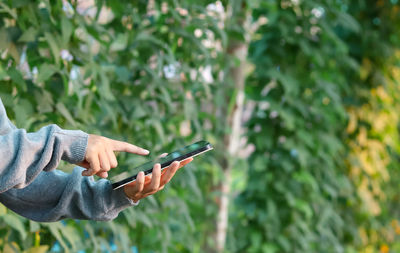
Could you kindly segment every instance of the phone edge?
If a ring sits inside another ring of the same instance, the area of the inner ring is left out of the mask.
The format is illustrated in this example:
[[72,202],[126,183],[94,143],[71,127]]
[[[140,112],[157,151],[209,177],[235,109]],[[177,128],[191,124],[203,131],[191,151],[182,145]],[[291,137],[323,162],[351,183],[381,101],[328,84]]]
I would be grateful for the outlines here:
[[[207,144],[207,149],[204,150],[192,156],[186,158],[180,161],[181,162],[185,161],[186,160],[197,156],[203,153],[207,152],[211,150],[213,150],[213,146],[211,144]],[[115,189],[113,185],[112,188],[114,190],[116,190],[126,185],[135,181],[136,181],[136,177],[130,181],[124,183],[115,187]],[[169,167],[172,163],[169,165],[161,168],[161,170],[165,170],[164,169]],[[144,175],[146,176],[152,173],[151,172],[146,174]],[[119,182],[116,182],[111,185],[116,184]],[[137,174],[136,175],[137,177]]]

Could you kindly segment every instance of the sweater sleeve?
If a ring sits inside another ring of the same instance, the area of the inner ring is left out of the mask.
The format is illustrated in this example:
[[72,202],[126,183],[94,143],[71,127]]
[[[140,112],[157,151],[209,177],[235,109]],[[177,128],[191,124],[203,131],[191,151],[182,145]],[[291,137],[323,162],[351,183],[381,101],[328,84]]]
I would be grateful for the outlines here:
[[64,130],[55,125],[51,125],[44,127],[38,131],[33,133],[28,133],[23,129],[17,129],[8,119],[1,101],[0,102],[0,189],[0,193],[8,190],[12,188],[21,188],[26,186],[33,181],[40,172],[53,170],[57,167],[61,159],[71,163],[77,163],[83,161],[86,150],[88,135],[80,130]]
[[45,173],[43,172],[28,186],[22,189],[11,189],[0,194],[0,201],[6,206],[17,213],[32,220],[44,222],[57,221],[66,218],[100,220],[110,220],[116,218],[121,211],[130,206],[137,205],[133,201],[127,198],[122,188],[113,191],[109,180],[102,179],[94,182],[93,177],[81,177],[82,168],[76,166],[72,174],[67,174],[61,171],[57,170]]

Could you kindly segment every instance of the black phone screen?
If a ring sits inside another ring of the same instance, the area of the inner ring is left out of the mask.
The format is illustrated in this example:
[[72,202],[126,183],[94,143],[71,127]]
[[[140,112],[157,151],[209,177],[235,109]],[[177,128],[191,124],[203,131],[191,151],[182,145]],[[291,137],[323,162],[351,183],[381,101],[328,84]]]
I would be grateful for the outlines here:
[[[193,157],[200,154],[213,149],[212,145],[206,141],[200,141],[184,147],[170,153],[166,156],[143,164],[139,166],[134,169],[136,171],[144,171],[144,174],[147,175],[151,173],[154,165],[157,163],[160,163],[162,169],[166,168],[170,165],[175,161],[182,161],[188,158]],[[129,177],[119,181],[112,184],[112,188],[115,190],[135,180],[136,180],[137,173],[136,175]]]

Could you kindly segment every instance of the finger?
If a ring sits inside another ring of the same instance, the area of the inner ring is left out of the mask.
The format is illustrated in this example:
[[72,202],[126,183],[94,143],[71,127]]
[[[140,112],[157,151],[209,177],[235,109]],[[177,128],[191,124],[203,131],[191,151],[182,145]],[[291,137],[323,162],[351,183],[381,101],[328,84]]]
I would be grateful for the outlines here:
[[139,194],[143,191],[144,187],[144,181],[145,177],[144,176],[144,172],[142,171],[140,171],[137,176],[135,183],[136,181],[136,183],[133,189],[134,189],[135,194]]
[[118,165],[118,163],[116,157],[114,153],[111,149],[108,149],[107,154],[108,154],[108,158],[110,163],[110,167],[112,168],[116,168]]
[[119,151],[132,153],[142,155],[148,155],[150,152],[147,150],[129,143],[120,141],[112,140],[110,140],[111,142],[112,149],[115,151]]
[[168,155],[168,153],[164,153],[159,156],[158,157],[158,158],[162,158]]
[[160,184],[161,172],[161,167],[159,163],[156,163],[153,168],[151,181],[144,191],[145,194],[154,194],[158,189]]
[[152,174],[149,174],[145,176],[145,185],[146,185],[150,183],[152,178]]
[[103,152],[99,153],[99,157],[101,168],[102,173],[104,171],[106,172],[110,170],[110,163],[108,157],[108,155],[105,150]]
[[99,172],[98,174],[97,172],[97,176],[98,176],[102,178],[107,178],[108,177],[108,173],[106,172]]
[[90,167],[89,169],[82,172],[82,175],[85,176],[91,176],[95,174],[99,171],[100,171],[100,163],[98,158],[98,154],[96,154],[91,156],[87,159],[88,163],[89,161]]
[[140,171],[137,175],[136,179],[134,179],[136,180],[132,182],[127,184],[126,186],[133,188],[134,188],[138,181],[139,183],[140,179],[141,175],[140,177],[141,173]]
[[193,158],[190,158],[186,159],[180,163],[180,167],[178,168],[180,168],[188,164],[192,161],[193,161]]
[[86,161],[84,161],[82,162],[77,164],[77,165],[82,167],[88,169],[90,168],[90,164]]
[[160,186],[163,186],[170,181],[173,176],[174,176],[176,172],[179,168],[180,167],[180,163],[178,161],[174,161],[167,169],[165,169],[166,171],[162,177],[161,181]]
[[136,202],[145,196],[142,193],[142,192],[144,188],[144,175],[143,171],[140,171],[137,176],[135,181],[129,184],[125,187],[124,188],[125,194],[131,199]]

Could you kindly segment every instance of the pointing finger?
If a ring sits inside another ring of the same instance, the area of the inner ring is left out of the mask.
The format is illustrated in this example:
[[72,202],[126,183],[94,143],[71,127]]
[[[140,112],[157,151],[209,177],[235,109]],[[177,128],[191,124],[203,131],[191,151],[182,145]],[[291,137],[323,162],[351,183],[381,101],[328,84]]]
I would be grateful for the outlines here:
[[118,151],[132,153],[140,155],[148,155],[150,152],[147,150],[129,143],[120,141],[112,140],[111,141],[112,148],[114,151]]

